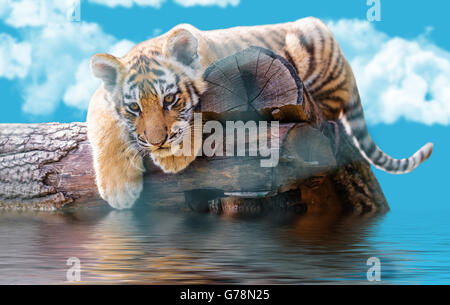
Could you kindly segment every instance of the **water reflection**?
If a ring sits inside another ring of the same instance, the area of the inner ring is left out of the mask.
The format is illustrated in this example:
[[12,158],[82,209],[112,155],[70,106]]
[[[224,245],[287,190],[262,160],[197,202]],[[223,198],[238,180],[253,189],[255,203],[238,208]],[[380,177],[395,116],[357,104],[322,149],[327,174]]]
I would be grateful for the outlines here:
[[225,218],[213,215],[153,211],[149,210],[121,211],[111,211],[107,209],[87,209],[71,213],[28,213],[20,215],[12,212],[0,212],[0,283],[61,283],[65,281],[67,257],[79,257],[82,267],[81,281],[100,283],[196,284],[207,283],[291,284],[306,283],[326,283],[344,280],[366,283],[367,259],[373,256],[383,257],[387,264],[388,279],[403,275],[395,271],[402,266],[400,256],[406,253],[391,252],[390,244],[376,241],[376,233],[385,216],[373,218],[347,217],[332,215],[309,215],[298,217],[282,216],[260,219]]

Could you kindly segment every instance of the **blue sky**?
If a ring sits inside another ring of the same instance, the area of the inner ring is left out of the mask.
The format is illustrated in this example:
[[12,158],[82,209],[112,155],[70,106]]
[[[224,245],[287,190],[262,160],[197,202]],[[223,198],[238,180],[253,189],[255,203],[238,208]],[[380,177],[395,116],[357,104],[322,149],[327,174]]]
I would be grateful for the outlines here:
[[35,0],[0,0],[0,80],[1,102],[0,123],[13,122],[84,121],[89,96],[99,83],[89,75],[88,59],[95,52],[109,52],[119,56],[125,53],[133,44],[164,32],[180,23],[190,23],[203,30],[243,25],[252,25],[292,21],[307,16],[319,17],[328,23],[353,67],[360,89],[371,134],[382,149],[396,157],[407,157],[428,141],[435,142],[435,151],[431,159],[410,175],[394,176],[375,171],[392,207],[406,208],[411,205],[433,204],[446,209],[444,191],[449,182],[445,175],[449,168],[447,158],[450,154],[449,132],[450,116],[450,40],[448,36],[450,3],[438,0],[428,0],[426,6],[417,1],[393,1],[381,0],[381,22],[366,22],[367,0],[348,0],[344,1],[324,0],[307,1],[299,0],[164,0],[81,0],[81,22],[67,22],[65,1]]

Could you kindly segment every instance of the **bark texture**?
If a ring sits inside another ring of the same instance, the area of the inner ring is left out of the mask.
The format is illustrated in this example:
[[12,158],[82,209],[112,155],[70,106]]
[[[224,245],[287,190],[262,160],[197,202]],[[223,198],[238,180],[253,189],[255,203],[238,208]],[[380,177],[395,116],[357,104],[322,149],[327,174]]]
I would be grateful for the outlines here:
[[51,123],[47,124],[0,124],[0,207],[6,207],[50,209],[61,207],[76,200],[89,200],[96,191],[91,188],[94,183],[94,174],[91,163],[91,152],[87,138],[86,127],[84,123],[74,123],[68,124]]

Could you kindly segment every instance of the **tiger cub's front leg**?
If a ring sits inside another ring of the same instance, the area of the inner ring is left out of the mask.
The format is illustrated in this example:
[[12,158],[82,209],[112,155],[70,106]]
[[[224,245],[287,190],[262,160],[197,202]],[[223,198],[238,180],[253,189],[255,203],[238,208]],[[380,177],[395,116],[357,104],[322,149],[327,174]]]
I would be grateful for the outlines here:
[[143,173],[144,169],[142,157],[138,153],[128,142],[123,127],[114,116],[107,104],[101,97],[98,91],[92,99],[90,104],[87,121],[88,123],[88,135],[93,151],[93,157],[97,186],[101,197],[111,206],[117,209],[124,209],[131,208],[138,199],[143,187]]

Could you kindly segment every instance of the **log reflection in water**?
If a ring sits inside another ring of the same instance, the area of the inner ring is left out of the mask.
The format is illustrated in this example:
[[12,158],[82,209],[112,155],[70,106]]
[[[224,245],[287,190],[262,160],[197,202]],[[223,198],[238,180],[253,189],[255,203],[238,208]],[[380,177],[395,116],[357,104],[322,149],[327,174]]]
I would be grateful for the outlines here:
[[[81,261],[82,281],[101,283],[148,283],[152,284],[243,283],[259,284],[270,283],[310,283],[352,277],[364,281],[365,260],[377,254],[376,247],[367,241],[378,219],[369,220],[323,215],[308,215],[292,218],[281,215],[269,218],[242,219],[190,213],[184,214],[146,210],[126,211],[128,212],[88,209],[68,214],[36,213],[28,216],[3,213],[0,229],[1,262],[9,266],[2,274],[1,282],[6,282],[49,283],[65,282],[66,260],[70,257],[78,257]],[[25,265],[31,275],[22,270]]]

